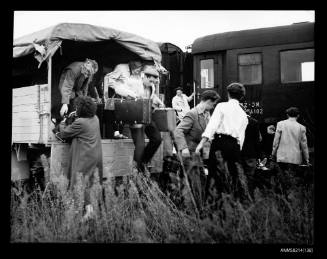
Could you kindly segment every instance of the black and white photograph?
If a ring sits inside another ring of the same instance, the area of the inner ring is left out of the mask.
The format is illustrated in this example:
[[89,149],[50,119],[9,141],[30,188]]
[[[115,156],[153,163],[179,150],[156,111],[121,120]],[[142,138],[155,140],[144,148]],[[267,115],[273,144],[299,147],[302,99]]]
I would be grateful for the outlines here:
[[11,114],[10,243],[147,244],[214,244],[277,245],[275,253],[282,255],[314,254],[315,237],[314,228],[315,116],[315,10],[166,10],[32,11],[14,10],[13,15],[12,93]]

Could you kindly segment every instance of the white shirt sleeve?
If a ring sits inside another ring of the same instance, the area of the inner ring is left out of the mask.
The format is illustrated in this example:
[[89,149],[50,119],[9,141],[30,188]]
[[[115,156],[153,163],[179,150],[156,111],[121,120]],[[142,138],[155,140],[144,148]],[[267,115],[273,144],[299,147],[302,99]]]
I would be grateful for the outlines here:
[[115,89],[114,87],[115,93],[116,93],[121,96],[126,97],[131,96],[129,97],[137,98],[137,94],[129,88],[127,84],[125,83],[120,83],[120,82],[115,84]]
[[104,85],[105,90],[109,87],[113,89],[114,89],[115,93],[116,93],[124,97],[130,96],[136,98],[137,94],[130,88],[128,83],[130,76],[129,68],[128,64],[120,64],[115,67],[114,71],[113,71],[105,76]]
[[105,87],[109,87],[115,90],[116,84],[117,82],[121,83],[125,82],[130,75],[129,68],[128,64],[118,64],[113,71],[105,76],[104,85]]
[[182,109],[181,108],[178,104],[178,101],[176,97],[177,96],[173,97],[172,102],[172,108],[178,110]]
[[213,113],[207,125],[205,130],[202,135],[202,137],[205,137],[209,139],[210,140],[212,140],[216,131],[217,131],[218,127],[221,122],[222,117],[221,106],[219,103],[215,108]]
[[189,102],[193,100],[194,96],[194,95],[189,96],[189,97],[185,95],[187,102]]
[[155,93],[152,98],[153,104],[153,106],[158,107],[163,107],[164,105],[162,101],[160,99]]

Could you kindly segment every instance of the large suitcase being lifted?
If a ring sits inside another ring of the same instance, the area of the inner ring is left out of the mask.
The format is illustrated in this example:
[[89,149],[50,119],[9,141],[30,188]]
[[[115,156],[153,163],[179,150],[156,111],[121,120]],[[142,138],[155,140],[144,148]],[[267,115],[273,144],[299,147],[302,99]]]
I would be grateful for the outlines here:
[[151,99],[142,99],[130,100],[114,98],[114,106],[116,121],[119,121],[124,122],[130,124],[149,124],[151,123],[152,101]]

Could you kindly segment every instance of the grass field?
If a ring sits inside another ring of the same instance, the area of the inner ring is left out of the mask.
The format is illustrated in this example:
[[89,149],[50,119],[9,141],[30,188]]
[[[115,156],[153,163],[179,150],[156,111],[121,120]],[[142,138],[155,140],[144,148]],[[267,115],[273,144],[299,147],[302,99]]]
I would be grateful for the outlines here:
[[102,189],[97,180],[91,190],[91,198],[96,214],[95,219],[82,223],[83,205],[83,183],[80,177],[74,192],[66,192],[67,182],[63,177],[55,189],[50,185],[46,188],[46,192],[34,191],[28,200],[22,201],[12,193],[11,206],[11,242],[52,242],[61,243],[66,242],[81,243],[85,242],[110,243],[116,242],[123,243],[248,243],[262,244],[273,243],[313,244],[313,184],[293,184],[289,189],[287,195],[282,193],[276,193],[273,188],[267,188],[255,189],[253,202],[245,205],[234,199],[231,195],[223,194],[219,202],[216,210],[208,211],[199,218],[190,204],[180,209],[161,191],[156,182],[149,183],[146,178],[141,175],[135,175],[125,179],[115,196],[113,179],[106,181]]

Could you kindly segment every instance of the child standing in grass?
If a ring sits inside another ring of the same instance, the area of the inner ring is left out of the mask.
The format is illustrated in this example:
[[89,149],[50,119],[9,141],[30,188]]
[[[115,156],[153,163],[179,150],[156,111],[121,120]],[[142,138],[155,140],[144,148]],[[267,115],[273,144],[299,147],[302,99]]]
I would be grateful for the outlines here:
[[72,139],[70,150],[69,167],[68,180],[69,178],[69,187],[72,191],[76,182],[77,174],[82,173],[84,178],[85,186],[85,190],[84,203],[85,211],[84,219],[87,219],[91,217],[93,213],[93,208],[90,201],[90,189],[93,183],[94,173],[98,168],[100,184],[102,184],[102,150],[100,130],[98,117],[96,115],[96,103],[89,97],[77,97],[74,103],[77,117],[73,123],[67,126],[64,121],[61,123],[59,136],[64,139]]

